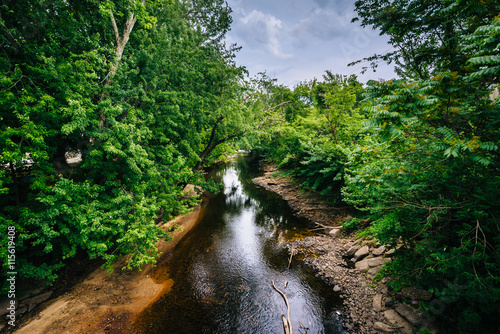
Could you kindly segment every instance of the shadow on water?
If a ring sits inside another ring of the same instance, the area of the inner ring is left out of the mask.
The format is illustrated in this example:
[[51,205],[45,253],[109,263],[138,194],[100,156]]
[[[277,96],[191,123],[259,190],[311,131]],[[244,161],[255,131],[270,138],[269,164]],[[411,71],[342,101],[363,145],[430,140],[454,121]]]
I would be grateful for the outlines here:
[[201,220],[176,247],[171,257],[160,265],[161,272],[173,281],[172,288],[153,303],[138,316],[135,323],[135,332],[143,333],[283,333],[282,314],[286,314],[286,307],[283,299],[271,286],[273,280],[278,288],[286,293],[290,303],[292,324],[295,333],[307,333],[302,327],[308,329],[308,333],[342,333],[336,312],[341,306],[340,298],[331,288],[295,263],[288,270],[288,255],[284,247],[287,241],[299,235],[307,235],[306,221],[294,217],[286,203],[277,195],[259,188],[252,183],[251,179],[259,175],[258,164],[246,162],[246,156],[239,156],[232,163],[217,167],[209,173],[215,180],[224,182],[224,192],[211,199]]

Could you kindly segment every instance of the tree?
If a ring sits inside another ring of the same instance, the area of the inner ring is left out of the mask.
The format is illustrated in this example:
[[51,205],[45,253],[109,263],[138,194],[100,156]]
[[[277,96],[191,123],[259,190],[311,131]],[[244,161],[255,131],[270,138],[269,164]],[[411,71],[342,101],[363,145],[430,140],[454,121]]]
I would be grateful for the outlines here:
[[[396,50],[388,54],[370,58],[396,62],[401,79],[378,83],[372,82],[365,95],[374,105],[367,111],[373,116],[366,123],[367,129],[378,135],[372,144],[361,147],[351,156],[343,194],[347,202],[369,212],[374,221],[369,230],[385,242],[403,242],[407,247],[401,248],[395,261],[385,271],[396,278],[396,287],[417,283],[443,297],[460,287],[456,303],[450,306],[440,318],[451,332],[487,332],[496,330],[495,320],[498,316],[498,307],[485,312],[481,305],[496,304],[499,298],[499,291],[496,287],[500,274],[496,269],[500,261],[497,250],[499,240],[498,225],[498,173],[500,134],[498,130],[499,104],[488,97],[496,80],[496,50],[493,46],[498,39],[496,28],[499,5],[491,1],[356,1],[357,12],[364,25],[373,25],[389,36]],[[461,315],[457,322],[456,313]]]
[[389,43],[396,49],[386,54],[376,55],[356,62],[369,61],[374,69],[379,61],[395,62],[396,66],[396,72],[401,78],[416,79],[428,79],[442,71],[456,71],[461,72],[466,70],[466,61],[471,55],[470,50],[463,48],[464,44],[463,36],[471,34],[480,26],[490,22],[500,10],[499,5],[496,1],[491,1],[443,0],[445,1],[429,0],[420,1],[414,0],[358,0],[355,4],[358,16],[352,21],[360,20],[363,27],[371,26],[375,29],[380,29],[380,33],[389,36]]
[[[8,1],[1,8],[1,70],[5,75],[0,82],[0,118],[1,163],[0,178],[1,230],[5,232],[9,225],[17,228],[17,250],[20,261],[18,271],[22,278],[54,278],[67,259],[82,251],[92,258],[103,258],[109,268],[116,258],[128,255],[127,268],[139,267],[146,263],[154,263],[157,257],[156,240],[168,236],[156,222],[186,211],[193,200],[185,198],[182,185],[190,181],[202,184],[202,180],[191,172],[199,158],[198,154],[208,137],[207,132],[227,98],[232,101],[240,70],[233,63],[235,47],[227,48],[222,41],[230,23],[230,9],[221,1],[53,1],[49,3]],[[66,152],[81,152],[82,161],[78,167],[68,165],[65,158]],[[6,249],[3,245],[0,252],[5,255]]]

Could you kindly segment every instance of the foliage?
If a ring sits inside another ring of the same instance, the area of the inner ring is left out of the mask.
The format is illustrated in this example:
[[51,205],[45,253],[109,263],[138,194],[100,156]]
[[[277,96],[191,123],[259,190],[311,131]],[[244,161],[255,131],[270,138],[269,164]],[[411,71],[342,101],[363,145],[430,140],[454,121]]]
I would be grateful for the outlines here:
[[354,76],[349,77],[340,75],[335,75],[327,71],[322,82],[314,81],[297,85],[293,91],[282,87],[273,91],[274,95],[285,96],[291,101],[295,101],[293,117],[286,117],[286,121],[272,128],[262,137],[258,146],[264,155],[269,159],[277,162],[279,167],[299,177],[304,188],[329,197],[336,202],[341,201],[339,189],[343,186],[344,168],[350,148],[354,146],[354,142],[362,142],[366,136],[361,129],[361,122],[366,118],[357,106],[356,95],[362,89],[361,85]]
[[[498,18],[493,18],[500,10],[497,3],[488,2],[441,1],[357,1],[356,6],[363,25],[373,25],[389,36],[397,50],[377,58],[397,62],[401,79],[369,84],[365,97],[374,103],[369,109],[370,119],[363,124],[376,135],[373,142],[352,151],[348,161],[343,194],[345,201],[371,214],[374,219],[370,229],[383,243],[404,243],[395,260],[384,271],[397,279],[394,283],[396,287],[414,284],[436,291],[447,291],[451,288],[443,282],[462,287],[453,303],[449,304],[439,318],[451,332],[476,333],[497,331],[496,320],[500,313],[497,306],[500,296],[498,286],[500,257],[499,253],[500,237],[498,227],[500,188],[498,174],[500,137],[499,128],[500,104],[489,96],[498,79]],[[468,315],[456,320],[456,314]]]
[[[17,270],[21,278],[56,278],[58,269],[79,252],[86,252],[90,258],[103,258],[109,269],[118,257],[127,256],[126,268],[133,268],[157,261],[156,241],[169,235],[160,229],[158,222],[184,212],[197,201],[185,196],[183,189],[188,182],[214,189],[214,185],[204,181],[193,169],[198,162],[210,161],[210,155],[202,156],[215,122],[224,112],[224,121],[217,131],[234,132],[245,122],[239,114],[241,93],[240,82],[243,71],[233,63],[235,47],[227,47],[222,40],[231,23],[230,9],[223,0],[163,1],[134,2],[122,1],[56,1],[47,2],[29,1],[5,1],[0,9],[1,42],[0,121],[0,231],[6,232],[8,226],[16,226]],[[77,166],[69,165],[65,155],[70,152],[80,154],[83,161]],[[0,254],[5,255],[7,243],[2,242]],[[7,256],[2,256],[4,271],[7,264]]]

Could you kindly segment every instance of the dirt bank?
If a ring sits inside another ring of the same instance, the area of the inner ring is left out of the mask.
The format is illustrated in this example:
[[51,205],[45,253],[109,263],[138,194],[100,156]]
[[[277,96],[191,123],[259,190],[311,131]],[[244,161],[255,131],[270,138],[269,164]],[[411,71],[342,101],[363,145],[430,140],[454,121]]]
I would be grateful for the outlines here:
[[[148,265],[143,267],[141,272],[121,270],[125,259],[115,265],[115,270],[111,273],[99,268],[93,271],[85,278],[59,297],[49,300],[35,306],[27,305],[30,312],[23,314],[23,318],[17,321],[17,330],[13,333],[20,334],[56,333],[60,334],[89,333],[123,333],[130,332],[130,324],[134,322],[134,317],[150,303],[171,288],[171,283],[168,279],[160,281],[154,278],[160,276],[155,274],[155,269]],[[160,241],[158,245],[159,251],[163,254],[160,260],[168,256],[171,251],[187,232],[193,227],[204,210],[199,206],[189,213],[164,224],[163,228],[169,228],[175,224],[183,227],[171,233],[173,241]],[[3,329],[13,332],[10,325]]]
[[275,165],[261,163],[265,174],[252,180],[255,184],[280,195],[287,201],[296,214],[316,223],[318,235],[287,243],[288,251],[317,273],[315,274],[333,287],[334,291],[340,292],[344,302],[342,318],[344,327],[348,333],[365,334],[389,332],[412,333],[415,327],[431,327],[433,334],[437,332],[432,324],[427,322],[424,315],[402,302],[409,300],[415,302],[429,298],[429,293],[415,288],[408,290],[406,295],[388,291],[386,286],[387,278],[378,283],[372,280],[386,262],[391,261],[394,251],[386,245],[380,245],[376,240],[368,238],[358,239],[354,233],[348,234],[339,224],[350,217],[348,208],[335,208],[322,200],[317,194],[303,191],[291,177],[273,176],[276,169]]

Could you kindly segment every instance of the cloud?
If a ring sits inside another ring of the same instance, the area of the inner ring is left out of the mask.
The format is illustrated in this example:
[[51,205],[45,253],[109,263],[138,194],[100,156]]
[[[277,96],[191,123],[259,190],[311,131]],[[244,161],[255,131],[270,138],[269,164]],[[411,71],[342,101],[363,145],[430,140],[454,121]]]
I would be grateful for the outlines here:
[[347,35],[352,28],[351,21],[352,17],[352,13],[350,12],[341,13],[332,9],[316,9],[307,16],[294,25],[292,29],[294,38],[293,43],[295,47],[306,47],[312,40],[321,41],[331,41],[340,36]]
[[337,0],[313,0],[313,1],[317,6],[318,7],[322,9],[328,8],[329,9],[333,9],[338,12],[353,12],[355,7],[354,2],[355,1]]
[[282,46],[280,39],[283,34],[283,26],[282,21],[273,16],[254,9],[253,11],[246,15],[242,15],[236,23],[234,29],[242,39],[249,47],[265,49],[278,59],[289,59],[293,57],[294,54],[286,53],[282,50]]
[[232,29],[228,36],[228,41],[236,43],[244,48],[237,54],[236,60],[238,64],[246,67],[252,75],[267,70],[268,75],[278,78],[281,84],[293,85],[300,81],[320,77],[328,69],[335,73],[348,74],[358,74],[362,81],[381,78],[394,78],[393,65],[380,65],[376,74],[370,71],[364,74],[360,73],[363,63],[353,67],[345,66],[350,62],[379,53],[385,53],[391,50],[391,46],[387,44],[387,37],[379,36],[378,32],[350,22],[355,15],[353,1],[339,0],[228,0],[233,10],[233,22]]

